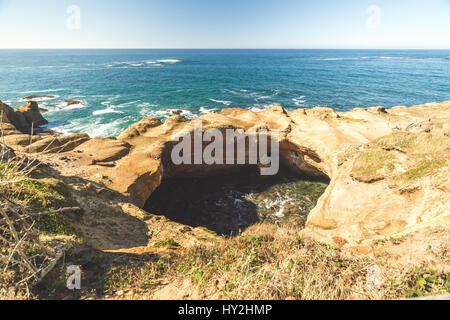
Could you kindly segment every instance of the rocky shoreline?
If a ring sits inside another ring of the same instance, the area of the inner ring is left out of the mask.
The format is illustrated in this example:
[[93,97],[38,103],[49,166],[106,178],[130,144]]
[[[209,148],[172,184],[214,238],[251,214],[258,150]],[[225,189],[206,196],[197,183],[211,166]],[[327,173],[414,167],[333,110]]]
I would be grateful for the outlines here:
[[[326,108],[300,109],[288,112],[280,107],[272,107],[265,111],[257,113],[242,109],[225,109],[220,113],[207,114],[197,119],[203,123],[203,130],[233,128],[245,129],[265,128],[281,132],[280,149],[283,165],[293,172],[330,179],[330,185],[309,216],[304,233],[330,243],[345,242],[352,245],[380,237],[389,237],[419,230],[430,225],[448,225],[450,217],[450,180],[448,175],[450,139],[450,101],[410,107],[395,107],[389,110],[379,107],[339,113]],[[131,126],[117,138],[108,137],[92,139],[83,133],[63,136],[48,132],[30,136],[31,129],[48,123],[41,115],[37,102],[29,102],[24,107],[14,110],[1,102],[3,140],[6,144],[17,152],[36,157],[64,177],[79,178],[121,195],[132,205],[142,208],[148,199],[164,179],[171,178],[212,176],[237,170],[236,166],[173,166],[167,156],[173,146],[171,139],[174,132],[181,129],[193,131],[193,123],[176,114],[162,123],[158,118],[147,118]],[[418,141],[422,141],[422,145],[414,145]]]

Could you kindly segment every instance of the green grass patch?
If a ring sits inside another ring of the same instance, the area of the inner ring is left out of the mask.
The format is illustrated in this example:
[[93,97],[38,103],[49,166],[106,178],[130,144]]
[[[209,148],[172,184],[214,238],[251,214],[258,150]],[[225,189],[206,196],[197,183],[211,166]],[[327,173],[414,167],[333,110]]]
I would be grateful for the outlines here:
[[398,177],[407,180],[416,180],[427,176],[431,176],[435,174],[442,168],[446,166],[446,161],[440,160],[423,160],[415,167],[409,170],[403,174]]
[[[26,180],[3,186],[0,191],[14,201],[19,203],[27,209],[31,213],[36,213],[56,210],[65,207],[73,207],[78,205],[71,197],[66,187],[63,182],[55,179],[44,179],[40,180],[34,179],[24,179]],[[42,235],[71,235],[77,232],[75,229],[67,225],[63,215],[48,215],[37,218],[36,226]]]
[[181,247],[181,245],[174,240],[172,239],[168,239],[170,240],[163,240],[159,241],[154,244],[154,247],[158,248],[167,247]]
[[385,178],[387,174],[391,173],[395,168],[396,157],[388,151],[382,150],[365,150],[358,155],[356,159],[351,173],[352,177],[359,181],[368,183],[377,181],[381,180]]

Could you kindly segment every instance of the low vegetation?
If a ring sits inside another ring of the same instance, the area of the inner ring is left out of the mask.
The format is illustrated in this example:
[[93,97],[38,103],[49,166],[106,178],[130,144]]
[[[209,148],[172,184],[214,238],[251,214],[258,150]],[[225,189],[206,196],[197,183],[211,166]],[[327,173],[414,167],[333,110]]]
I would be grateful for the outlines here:
[[358,155],[353,166],[352,177],[359,181],[369,183],[378,181],[383,179],[391,173],[395,168],[395,164],[396,156],[387,151],[383,150],[365,150]]
[[36,162],[14,155],[8,148],[0,144],[0,261],[0,298],[28,298],[32,295],[31,290],[54,267],[65,251],[76,237],[73,229],[69,227],[61,213],[64,207],[75,204],[66,191],[63,183],[57,180],[49,179],[34,179],[30,177],[37,166]]
[[450,273],[433,269],[426,265],[402,267],[390,264],[384,254],[375,254],[370,257],[356,256],[337,247],[302,238],[298,233],[298,229],[284,225],[279,227],[266,222],[252,227],[240,236],[232,238],[221,238],[215,243],[198,245],[184,251],[169,253],[146,262],[135,262],[110,268],[106,276],[103,289],[106,295],[114,296],[117,292],[133,292],[135,296],[129,296],[130,299],[138,299],[146,294],[157,292],[165,285],[182,283],[184,279],[189,279],[191,286],[189,290],[177,289],[181,298],[258,299],[386,299],[409,298],[431,295],[448,294],[450,290]]
[[426,177],[434,178],[438,176],[442,169],[450,165],[450,139],[446,136],[421,133],[397,132],[380,139],[363,150],[358,152],[353,152],[356,156],[352,171],[352,177],[358,181],[370,183],[385,179],[390,178],[397,182],[410,183]]

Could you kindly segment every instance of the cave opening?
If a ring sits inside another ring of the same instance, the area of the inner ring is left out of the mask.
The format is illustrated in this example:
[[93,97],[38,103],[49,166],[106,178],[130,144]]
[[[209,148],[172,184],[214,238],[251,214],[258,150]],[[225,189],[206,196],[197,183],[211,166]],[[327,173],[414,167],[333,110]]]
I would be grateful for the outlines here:
[[282,166],[278,174],[274,176],[260,176],[257,166],[245,166],[227,174],[202,177],[172,177],[164,179],[159,187],[155,190],[147,201],[144,208],[149,213],[166,217],[171,220],[194,228],[203,227],[223,236],[236,236],[254,224],[265,221],[276,223],[288,222],[298,224],[300,228],[304,226],[310,212],[316,205],[319,198],[325,191],[329,183],[329,179],[310,177],[300,174]]

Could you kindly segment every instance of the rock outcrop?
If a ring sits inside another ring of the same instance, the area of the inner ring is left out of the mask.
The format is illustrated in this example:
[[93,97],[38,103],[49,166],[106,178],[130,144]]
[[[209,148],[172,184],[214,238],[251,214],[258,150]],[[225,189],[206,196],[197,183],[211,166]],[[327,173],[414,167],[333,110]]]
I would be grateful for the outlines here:
[[38,106],[37,102],[31,101],[32,102],[28,102],[25,106],[17,108],[16,112],[22,113],[25,118],[30,126],[33,124],[35,128],[36,127],[48,124],[48,121],[41,115],[39,106]]
[[35,102],[28,102],[24,107],[20,107],[15,110],[6,104],[0,101],[0,113],[1,117],[0,121],[2,125],[7,124],[13,125],[15,129],[24,133],[30,133],[31,128],[37,128],[40,126],[48,124],[48,120],[44,119],[40,112],[39,105]]
[[33,143],[27,146],[24,150],[28,153],[62,153],[74,150],[77,147],[91,139],[87,134],[80,133],[66,136],[48,136]]
[[[300,109],[289,112],[278,106],[258,113],[243,109],[225,109],[220,113],[211,113],[200,117],[195,121],[201,121],[203,130],[217,129],[223,132],[230,128],[248,131],[260,129],[276,130],[279,134],[281,160],[284,165],[294,171],[314,176],[329,177],[330,185],[310,215],[304,233],[329,243],[345,241],[349,246],[368,240],[402,234],[434,225],[450,225],[450,181],[449,177],[450,157],[450,101],[409,107],[359,109],[339,113],[327,108]],[[183,116],[176,115],[163,122],[155,118],[147,118],[133,125],[122,133],[118,139],[112,138],[92,139],[82,134],[65,137],[45,137],[27,146],[24,151],[34,153],[54,151],[71,159],[70,164],[56,168],[63,175],[80,177],[121,193],[139,207],[143,207],[146,201],[166,177],[191,177],[220,174],[237,169],[237,166],[213,165],[176,166],[171,161],[170,155],[174,145],[173,137],[180,131],[193,132],[195,128],[194,122],[187,121]],[[26,137],[10,138],[9,146],[23,147]],[[17,113],[7,109],[6,117],[9,122],[15,124]]]
[[14,109],[0,101],[0,122],[3,124],[8,124],[13,125],[16,130],[19,131],[23,131],[23,132],[28,131],[31,127],[24,115],[24,114],[15,111]]

